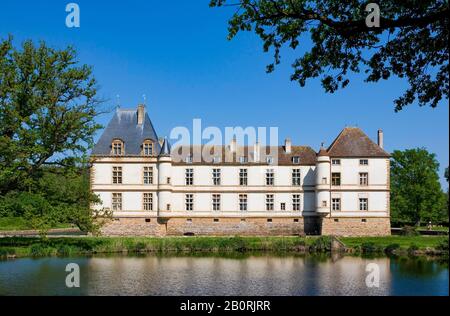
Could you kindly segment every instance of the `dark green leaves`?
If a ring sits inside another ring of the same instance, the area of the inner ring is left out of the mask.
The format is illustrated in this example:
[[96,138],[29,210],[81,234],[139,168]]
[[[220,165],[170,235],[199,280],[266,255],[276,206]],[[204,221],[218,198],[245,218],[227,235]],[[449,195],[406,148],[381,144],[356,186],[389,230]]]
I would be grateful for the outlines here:
[[393,76],[407,79],[409,87],[401,96],[394,101],[396,112],[416,101],[422,106],[436,107],[443,98],[448,98],[449,91],[448,46],[448,0],[397,1],[393,0],[380,2],[381,17],[380,28],[368,28],[365,24],[366,13],[365,11],[366,1],[352,0],[334,0],[318,1],[296,0],[243,0],[239,1],[211,0],[210,7],[227,6],[236,7],[236,12],[229,21],[229,39],[233,38],[239,31],[253,31],[263,40],[263,50],[267,52],[273,50],[274,62],[267,66],[266,71],[271,73],[280,62],[280,51],[284,46],[295,49],[302,45],[305,36],[309,35],[312,42],[312,48],[294,61],[291,80],[299,82],[300,86],[305,86],[307,79],[319,77],[326,92],[334,93],[337,89],[346,87],[349,83],[348,72],[360,72],[360,67],[367,75],[366,82],[376,82],[380,80],[387,80]]

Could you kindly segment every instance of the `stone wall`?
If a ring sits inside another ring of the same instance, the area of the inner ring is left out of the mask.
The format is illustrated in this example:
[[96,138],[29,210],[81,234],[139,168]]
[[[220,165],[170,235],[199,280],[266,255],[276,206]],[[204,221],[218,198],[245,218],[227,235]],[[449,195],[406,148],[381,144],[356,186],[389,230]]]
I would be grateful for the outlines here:
[[106,236],[190,236],[194,235],[207,236],[279,236],[312,235],[359,236],[383,236],[390,235],[390,218],[366,218],[364,223],[363,218],[325,218],[321,219],[317,217],[261,218],[235,218],[219,217],[215,218],[209,217],[196,217],[188,218],[184,217],[162,218],[121,218],[114,219],[102,228],[102,234]]
[[339,217],[335,217],[331,218],[327,217],[322,219],[322,235],[349,236],[387,236],[391,235],[390,218],[387,217],[383,218],[362,218],[358,217],[352,218]]

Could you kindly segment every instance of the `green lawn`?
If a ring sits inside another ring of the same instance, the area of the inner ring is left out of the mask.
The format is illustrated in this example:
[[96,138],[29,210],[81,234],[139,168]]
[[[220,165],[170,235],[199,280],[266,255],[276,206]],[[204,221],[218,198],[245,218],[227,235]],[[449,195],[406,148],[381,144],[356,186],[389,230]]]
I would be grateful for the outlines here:
[[[29,230],[33,229],[25,219],[21,217],[0,217],[0,231],[4,231],[25,230]],[[62,225],[57,225],[51,228],[68,228],[72,226],[68,224],[60,224]]]

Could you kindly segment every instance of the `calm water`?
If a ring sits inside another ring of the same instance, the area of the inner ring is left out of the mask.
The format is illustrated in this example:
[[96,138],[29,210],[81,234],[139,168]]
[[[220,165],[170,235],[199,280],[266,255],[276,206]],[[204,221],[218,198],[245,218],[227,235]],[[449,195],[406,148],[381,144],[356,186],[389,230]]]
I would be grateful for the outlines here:
[[[234,256],[212,256],[196,257],[176,256],[108,257],[24,259],[0,261],[0,295],[449,295],[449,275],[448,264],[422,258],[408,259],[346,257],[334,258],[327,256],[305,256],[238,255]],[[69,289],[65,285],[66,265],[73,262],[79,264],[81,273],[80,288]],[[370,263],[376,263],[380,270],[380,287],[367,288],[365,281],[367,275],[366,266]]]

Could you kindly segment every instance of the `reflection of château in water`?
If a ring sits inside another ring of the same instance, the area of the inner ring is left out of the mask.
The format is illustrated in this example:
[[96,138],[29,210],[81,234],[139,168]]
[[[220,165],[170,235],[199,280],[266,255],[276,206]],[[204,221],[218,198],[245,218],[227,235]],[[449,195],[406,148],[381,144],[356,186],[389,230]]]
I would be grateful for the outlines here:
[[117,110],[92,152],[91,186],[94,193],[100,196],[102,203],[96,207],[113,209],[114,220],[102,229],[106,235],[286,235],[302,234],[367,235],[390,235],[389,204],[389,154],[383,150],[383,132],[378,130],[378,145],[358,128],[346,127],[326,150],[323,146],[317,154],[310,146],[294,146],[288,138],[283,146],[274,147],[258,145],[250,146],[239,146],[234,139],[229,145],[206,148],[202,146],[181,146],[171,150],[168,141],[159,139],[145,108],[141,105],[135,110]]

